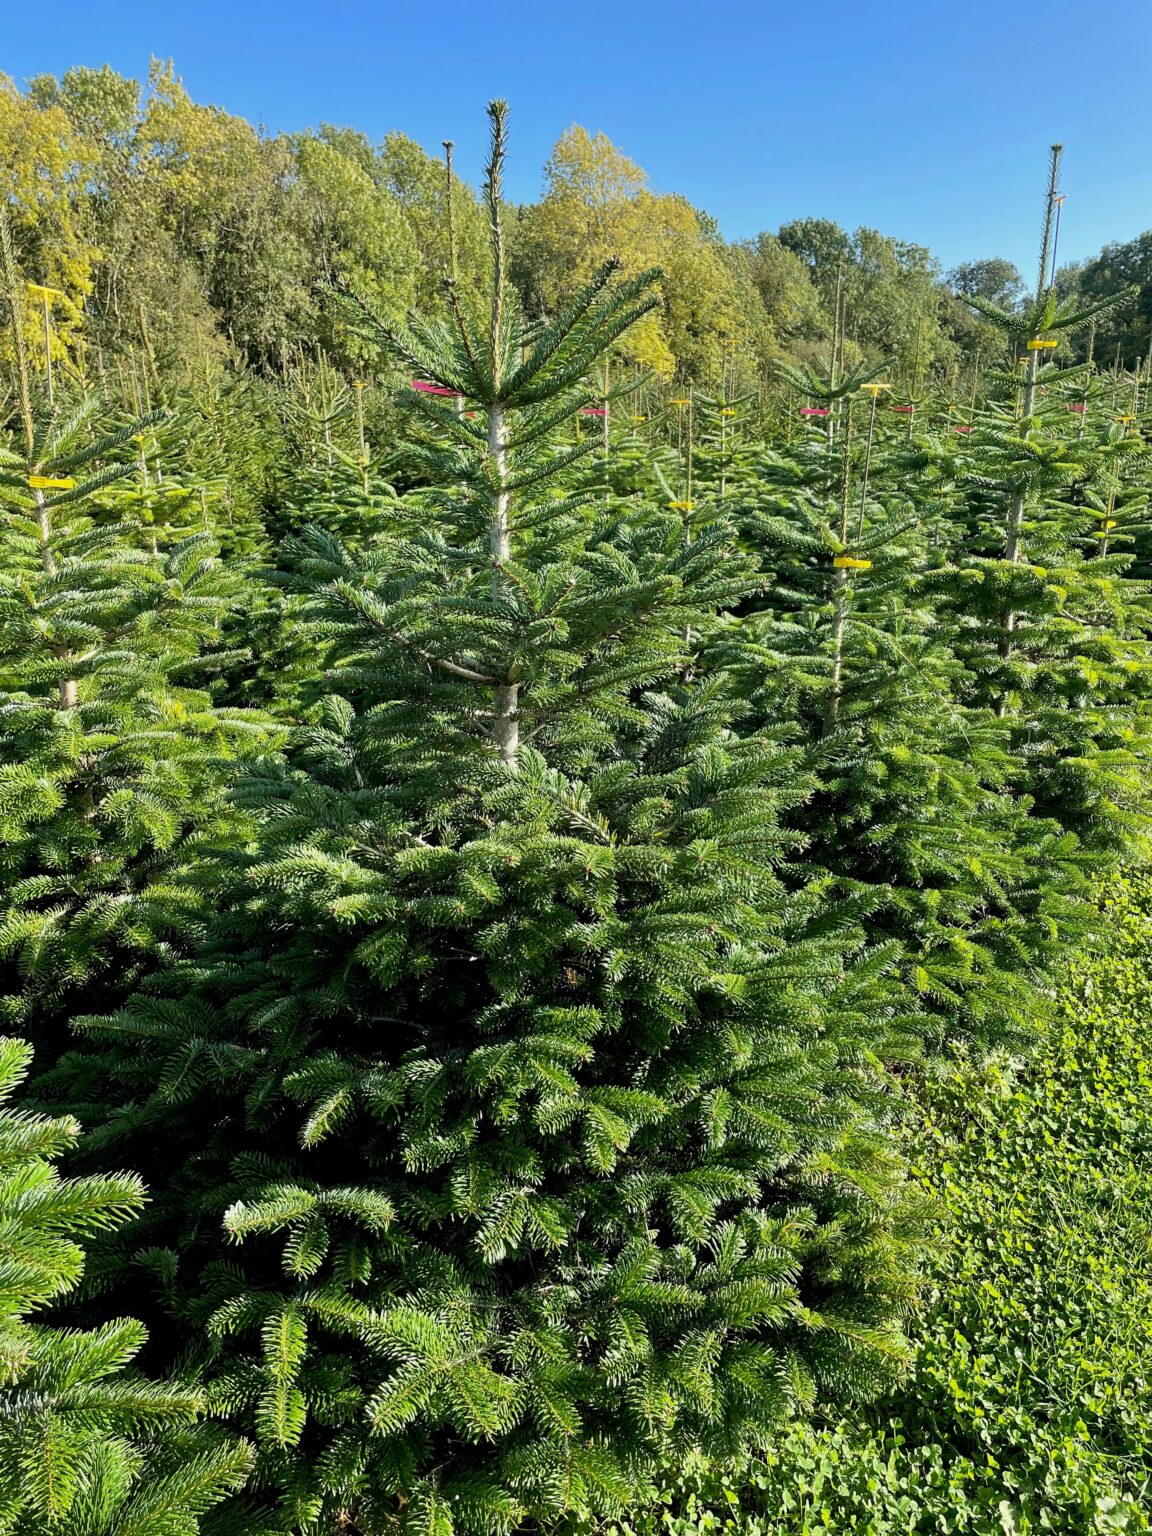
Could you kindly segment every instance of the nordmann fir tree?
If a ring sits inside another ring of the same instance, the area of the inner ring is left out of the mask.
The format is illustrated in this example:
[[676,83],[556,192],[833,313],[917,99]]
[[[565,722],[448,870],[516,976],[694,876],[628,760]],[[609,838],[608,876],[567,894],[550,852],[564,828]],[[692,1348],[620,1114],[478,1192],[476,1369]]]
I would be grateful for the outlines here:
[[314,364],[304,359],[289,375],[274,397],[281,422],[284,450],[281,460],[268,466],[271,531],[279,538],[313,523],[351,534],[357,533],[364,517],[363,504],[370,485],[370,457],[364,421],[364,385],[361,379],[350,386],[325,359]]
[[27,1071],[32,1052],[22,1041],[0,1037],[0,1536],[197,1536],[203,1515],[244,1482],[252,1461],[251,1446],[210,1427],[194,1425],[204,1408],[204,1394],[186,1385],[150,1381],[129,1369],[147,1337],[139,1322],[122,1318],[87,1331],[29,1319],[73,1290],[82,1276],[85,1255],[78,1241],[120,1224],[139,1211],[145,1199],[139,1179],[128,1176],[61,1179],[54,1165],[76,1142],[79,1128],[73,1119],[52,1119],[12,1109],[6,1102]]
[[1010,725],[1017,763],[1015,785],[1037,810],[1075,838],[1080,862],[1130,853],[1146,836],[1145,785],[1150,750],[1147,701],[1150,675],[1148,589],[1126,575],[1132,560],[1132,533],[1107,511],[1118,473],[1145,450],[1121,420],[1097,443],[1071,423],[1058,387],[1077,376],[1078,370],[1040,362],[1061,338],[1127,297],[1123,293],[1086,307],[1057,295],[1051,270],[1053,226],[1059,191],[1060,145],[1051,151],[1037,289],[1019,316],[976,298],[967,300],[1024,351],[1005,404],[990,401],[955,460],[963,536],[956,556],[965,576],[964,616],[958,619],[957,650],[976,683],[976,696]]
[[[764,715],[796,719],[818,787],[794,820],[806,838],[806,858],[873,899],[868,931],[901,940],[908,986],[950,1036],[985,1041],[1029,1033],[1044,1016],[1052,959],[1085,934],[1093,912],[1084,837],[1121,843],[1134,829],[1140,750],[1127,721],[1112,715],[1112,754],[1099,754],[1123,794],[1119,804],[1083,797],[1073,832],[1070,800],[1059,806],[1042,787],[1043,728],[1018,732],[1002,708],[1002,687],[992,694],[977,681],[1003,665],[1004,607],[996,580],[1044,580],[1050,573],[1003,561],[1004,495],[1013,483],[993,474],[987,448],[996,406],[975,413],[975,401],[902,449],[906,431],[883,429],[874,385],[865,385],[866,425],[831,379],[785,370],[798,394],[823,401],[813,439],[764,455],[762,499],[752,498],[740,518],[773,575],[762,608],[737,634],[749,665],[734,667],[742,691]],[[1069,602],[1067,569],[1052,574],[1045,601],[1092,614],[1092,629],[1049,626],[1047,651],[1035,657],[1050,691],[1057,646],[1071,646],[1075,667],[1085,666],[1084,647],[1116,659],[1114,706],[1139,683],[1142,624],[1139,590],[1115,581],[1116,565],[1103,579],[1081,585]],[[997,450],[1036,495],[1041,480],[1065,502],[1090,499],[1062,400],[1022,453],[1009,406]],[[1080,559],[1090,518],[1058,513]],[[1042,268],[1048,268],[1053,183]],[[1066,308],[1070,324],[1086,318]]]
[[[904,426],[884,429],[880,405],[885,386],[874,381],[841,398],[838,434],[830,444],[821,417],[804,440],[762,456],[759,494],[746,496],[738,516],[770,579],[740,628],[724,638],[738,692],[750,701],[753,721],[783,720],[813,782],[813,792],[788,818],[804,838],[804,865],[828,875],[867,909],[866,926],[876,941],[899,942],[909,1011],[926,1011],[937,1037],[989,1043],[1029,1031],[1036,1009],[1034,979],[1047,912],[1037,912],[1038,846],[1052,829],[1034,828],[1009,790],[1013,767],[1001,723],[964,702],[964,669],[925,582],[947,545],[947,497],[909,480]],[[819,380],[810,378],[804,392],[820,399]]]
[[[266,816],[258,850],[220,897],[229,914],[192,962],[173,968],[114,1018],[83,1021],[149,1111],[141,1126],[163,1186],[147,1240],[187,1339],[207,1320],[216,1400],[259,1438],[260,1478],[292,1529],[492,1533],[578,1511],[619,1512],[643,1497],[659,1467],[697,1451],[722,1458],[767,1438],[782,1414],[884,1379],[903,1354],[897,1318],[908,1296],[917,1227],[891,1140],[883,1060],[905,1047],[889,948],[868,950],[856,932],[850,903],[829,907],[818,884],[789,892],[778,871],[792,851],[780,815],[807,787],[771,736],[733,731],[739,708],[696,646],[756,582],[723,518],[687,520],[675,508],[606,510],[601,494],[566,494],[562,480],[589,447],[571,444],[570,419],[591,397],[593,366],[653,299],[653,272],[621,281],[612,262],[544,326],[529,328],[505,280],[501,199],[506,107],[494,102],[486,197],[491,251],[486,293],[448,296],[447,318],[369,331],[465,408],[420,395],[412,403],[437,434],[415,450],[438,491],[417,497],[409,528],[354,555],[319,531],[298,542],[299,582],[330,660],[328,692],[289,769],[270,764],[244,793]],[[219,1218],[237,1247],[219,1260]]]
[[[5,1015],[34,1031],[41,1062],[49,1065],[68,1036],[64,1027],[69,1009],[108,1006],[110,978],[126,990],[145,967],[163,959],[195,929],[197,901],[190,884],[176,890],[170,881],[176,864],[192,865],[199,844],[239,837],[240,820],[224,794],[232,760],[267,744],[269,724],[254,712],[216,707],[205,685],[229,659],[221,643],[221,622],[239,602],[239,583],[217,563],[211,538],[200,535],[155,548],[156,528],[131,522],[138,498],[122,489],[135,469],[144,422],[104,425],[99,400],[73,387],[57,387],[52,404],[34,389],[17,322],[17,403],[0,442],[0,873],[0,994]],[[0,223],[0,271],[11,316],[18,316],[19,287],[11,243]]]

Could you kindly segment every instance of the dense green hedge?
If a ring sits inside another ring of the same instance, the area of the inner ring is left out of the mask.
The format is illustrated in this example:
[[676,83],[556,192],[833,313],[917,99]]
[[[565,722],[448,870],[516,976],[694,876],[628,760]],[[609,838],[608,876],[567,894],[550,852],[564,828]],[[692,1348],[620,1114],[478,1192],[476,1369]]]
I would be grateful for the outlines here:
[[729,1482],[687,1475],[669,1490],[666,1505],[635,1521],[639,1532],[741,1531],[764,1536],[946,1536],[1055,1531],[1063,1535],[1152,1529],[1152,1047],[1149,1037],[1148,975],[1152,967],[1152,879],[1141,877],[1117,888],[1108,904],[1118,942],[1114,955],[1084,959],[1066,978],[1059,1028],[1022,1073],[961,1070],[927,1092],[919,1172],[945,1213],[946,1238],[925,1303],[912,1370],[903,1389],[863,1415],[820,1427],[796,1426],[764,1460]]

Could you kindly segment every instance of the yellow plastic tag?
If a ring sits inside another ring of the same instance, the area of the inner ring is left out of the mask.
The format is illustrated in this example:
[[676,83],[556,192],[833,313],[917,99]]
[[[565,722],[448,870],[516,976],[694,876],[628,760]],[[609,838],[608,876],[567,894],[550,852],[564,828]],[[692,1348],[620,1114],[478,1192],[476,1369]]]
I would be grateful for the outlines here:
[[1118,422],[1128,424],[1136,421],[1137,417],[1134,415],[1120,415],[1115,418]]
[[1101,533],[1102,537],[1109,530],[1117,526],[1116,520],[1106,520],[1102,526]]
[[737,411],[733,408],[722,408],[719,413],[723,417],[733,417],[737,415]]
[[646,421],[647,419],[646,415],[634,415],[633,420],[638,423]]
[[684,406],[689,404],[690,400],[686,398],[678,398],[670,400],[670,404],[678,406]]
[[1033,351],[1051,349],[1057,347],[1058,343],[1058,339],[1033,338],[1027,342],[1027,346],[1028,350]]
[[28,282],[26,286],[30,293],[42,299],[57,298],[66,298],[65,292],[44,285]]
[[843,555],[834,558],[833,564],[834,568],[841,569],[866,570],[872,568],[872,561],[865,559]]
[[75,480],[70,477],[56,477],[36,475],[29,475],[27,482],[30,488],[44,490],[49,489],[70,490],[75,488]]
[[363,381],[353,381],[352,388],[359,390],[363,390],[366,386]]
[[861,390],[870,392],[875,398],[879,391],[892,389],[891,383],[883,383],[871,382],[860,386]]
[[693,510],[694,503],[690,500],[675,500],[668,503],[669,509],[688,511]]

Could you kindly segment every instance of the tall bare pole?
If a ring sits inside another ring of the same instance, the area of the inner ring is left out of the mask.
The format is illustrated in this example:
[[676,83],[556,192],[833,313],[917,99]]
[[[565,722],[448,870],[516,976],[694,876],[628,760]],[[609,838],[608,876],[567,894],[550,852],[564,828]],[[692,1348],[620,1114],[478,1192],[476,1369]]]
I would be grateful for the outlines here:
[[449,249],[449,273],[454,284],[458,278],[458,264],[454,218],[454,179],[452,157],[455,141],[446,140],[442,141],[445,152],[446,186],[446,214]]
[[[1035,300],[1039,307],[1047,291],[1053,230],[1058,207],[1059,174],[1062,146],[1058,143],[1051,146],[1044,224],[1040,252]],[[1022,556],[1022,532],[1024,516],[1025,493],[1021,488],[1010,497],[1005,535],[1005,557],[1012,564],[1020,563]],[[1025,437],[1030,433],[1035,400],[1039,350],[1033,347],[1028,353],[1021,408]],[[1010,606],[1004,616],[1000,650],[1005,660],[1011,653],[1018,614]],[[998,712],[1003,716],[1008,712],[1008,698],[1006,693],[1001,699]]]
[[54,402],[54,384],[52,358],[51,304],[54,299],[65,297],[61,291],[41,284],[27,283],[28,291],[40,299],[42,304],[46,377],[48,400],[50,407]]

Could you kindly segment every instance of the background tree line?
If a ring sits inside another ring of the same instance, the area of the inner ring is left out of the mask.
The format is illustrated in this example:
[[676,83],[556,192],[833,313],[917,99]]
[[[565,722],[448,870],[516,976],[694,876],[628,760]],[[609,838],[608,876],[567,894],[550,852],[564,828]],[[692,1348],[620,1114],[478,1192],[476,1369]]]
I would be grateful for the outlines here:
[[[454,262],[463,281],[474,278],[485,236],[475,192],[400,131],[375,144],[359,131],[327,125],[302,134],[265,134],[239,116],[193,101],[169,64],[154,63],[146,87],[105,67],[34,77],[25,89],[0,76],[0,184],[14,212],[21,267],[65,295],[56,305],[52,344],[61,355],[85,347],[87,367],[104,376],[139,366],[145,377],[134,386],[201,384],[236,365],[275,375],[321,350],[342,370],[364,363],[363,346],[319,295],[334,280],[366,292],[388,316],[434,308],[441,280]],[[810,361],[834,330],[837,303],[843,306],[846,356],[889,356],[906,382],[956,376],[993,338],[953,295],[960,290],[1012,305],[1023,291],[1019,273],[1004,259],[977,261],[946,275],[928,249],[864,227],[851,233],[827,219],[801,218],[749,240],[725,242],[712,219],[681,196],[655,192],[642,169],[604,137],[574,126],[561,135],[546,166],[540,201],[508,210],[513,275],[531,313],[551,313],[561,293],[614,253],[635,271],[658,263],[664,271],[664,307],[641,323],[621,347],[623,358],[685,384],[756,383],[774,358]],[[1152,310],[1152,234],[1061,273],[1061,283],[1095,298],[1136,282],[1141,288],[1137,305],[1107,322],[1094,341],[1100,360],[1132,362],[1148,348]],[[30,296],[30,346],[44,346]]]

